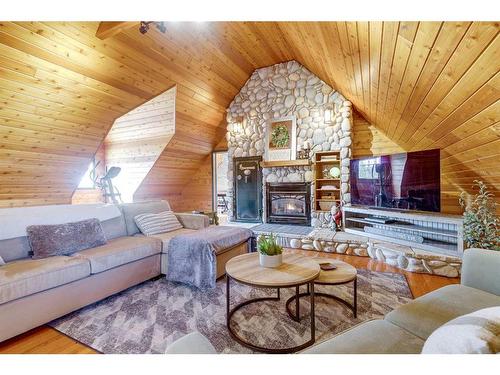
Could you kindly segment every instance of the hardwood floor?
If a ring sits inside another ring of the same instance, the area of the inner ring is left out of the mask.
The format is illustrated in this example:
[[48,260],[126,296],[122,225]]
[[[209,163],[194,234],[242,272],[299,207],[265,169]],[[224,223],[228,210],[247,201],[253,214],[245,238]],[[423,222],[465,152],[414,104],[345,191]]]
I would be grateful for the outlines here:
[[[70,338],[48,326],[42,326],[6,341],[0,344],[0,354],[86,354],[99,353],[94,350]],[[459,283],[459,278],[451,278],[406,272],[369,258],[337,254],[322,253],[300,250],[287,250],[296,253],[301,253],[307,256],[315,256],[339,259],[351,264],[359,269],[367,269],[372,271],[401,273],[405,275],[414,298],[418,297],[446,285]]]

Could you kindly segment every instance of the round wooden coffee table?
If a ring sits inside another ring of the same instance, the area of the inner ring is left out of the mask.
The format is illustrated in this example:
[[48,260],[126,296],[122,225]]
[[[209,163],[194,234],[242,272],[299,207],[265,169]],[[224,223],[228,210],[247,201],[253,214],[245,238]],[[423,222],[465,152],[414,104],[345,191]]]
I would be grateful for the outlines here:
[[[314,281],[320,273],[320,269],[318,263],[311,259],[297,254],[283,254],[283,264],[277,268],[266,268],[260,266],[258,253],[251,253],[235,257],[228,261],[226,265],[226,279],[227,327],[232,337],[241,344],[253,350],[268,353],[292,353],[303,349],[313,344],[315,340]],[[235,312],[241,308],[250,304],[265,301],[273,300],[275,301],[280,299],[280,288],[299,287],[306,284],[308,285],[311,308],[310,313],[310,326],[311,334],[310,340],[298,346],[278,349],[259,346],[249,342],[242,338],[231,326],[231,319]],[[230,309],[230,289],[231,279],[253,287],[262,288],[268,288],[277,289],[277,297],[263,297],[251,299],[243,302]]]
[[[318,278],[314,280],[314,284],[331,286],[347,284],[352,282],[354,287],[353,304],[332,294],[315,292],[315,296],[319,296],[336,300],[351,309],[355,319],[357,316],[357,273],[356,268],[345,262],[336,259],[318,258],[310,258],[318,264],[323,263],[333,263],[337,268],[333,270],[321,270]],[[299,302],[300,298],[311,295],[309,285],[306,293],[300,293],[298,285],[296,288],[296,294],[287,300],[286,307],[289,314],[294,320],[299,321],[300,319]],[[290,307],[291,301],[295,301],[295,311],[294,313]]]

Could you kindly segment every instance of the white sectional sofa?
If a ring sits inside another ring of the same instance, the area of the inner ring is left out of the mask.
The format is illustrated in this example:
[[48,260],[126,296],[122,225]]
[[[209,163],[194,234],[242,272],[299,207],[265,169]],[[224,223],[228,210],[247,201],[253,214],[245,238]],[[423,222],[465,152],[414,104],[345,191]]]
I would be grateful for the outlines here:
[[[0,342],[36,327],[66,314],[166,272],[166,258],[167,240],[139,235],[139,231],[133,219],[137,215],[143,213],[157,213],[171,209],[167,201],[162,201],[117,205],[64,205],[0,209],[0,257],[7,263],[0,266]],[[26,235],[26,227],[35,224],[59,224],[97,217],[101,222],[107,241],[105,245],[81,251],[70,256],[56,256],[40,259],[31,259],[30,248]],[[181,233],[191,232],[209,225],[208,217],[204,215],[186,214],[175,214],[184,228],[168,233],[168,238]]]

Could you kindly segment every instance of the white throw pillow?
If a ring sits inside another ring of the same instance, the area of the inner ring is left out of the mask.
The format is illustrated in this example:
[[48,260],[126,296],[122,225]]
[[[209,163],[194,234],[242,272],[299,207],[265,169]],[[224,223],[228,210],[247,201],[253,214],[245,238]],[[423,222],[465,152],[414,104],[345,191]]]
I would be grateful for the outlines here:
[[500,352],[500,306],[487,308],[455,318],[434,331],[427,339],[422,350],[422,354],[492,354]]
[[0,266],[4,265],[5,263],[5,262],[1,256],[0,257]]
[[134,217],[134,221],[139,229],[144,235],[149,236],[161,233],[169,232],[183,228],[175,215],[172,211],[166,211],[156,214],[141,214]]

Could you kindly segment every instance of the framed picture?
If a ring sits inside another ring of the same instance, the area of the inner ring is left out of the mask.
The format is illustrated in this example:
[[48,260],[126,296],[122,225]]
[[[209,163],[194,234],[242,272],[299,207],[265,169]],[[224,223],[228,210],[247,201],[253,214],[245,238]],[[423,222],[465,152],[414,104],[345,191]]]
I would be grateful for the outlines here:
[[268,123],[265,140],[265,160],[269,161],[288,160],[296,160],[296,121],[294,116],[272,120]]

